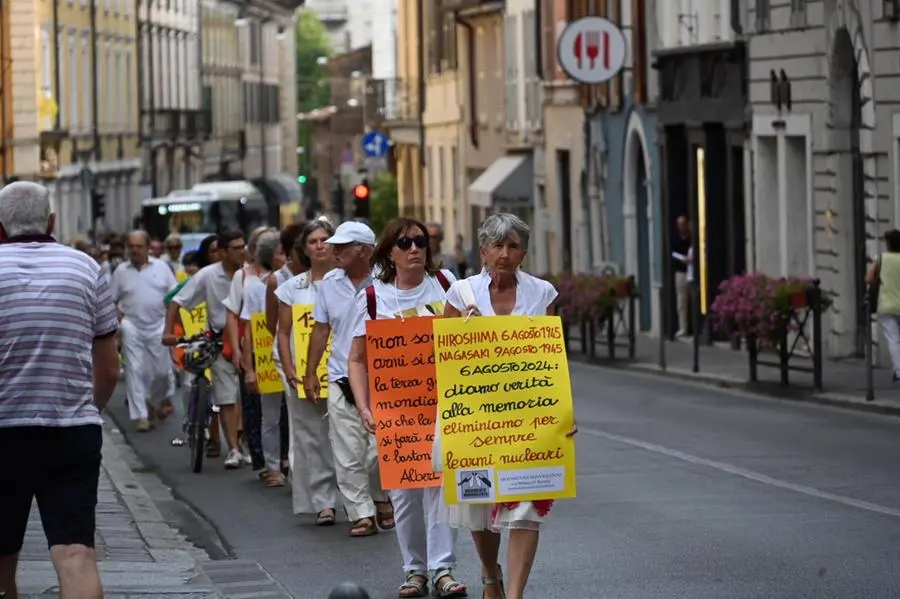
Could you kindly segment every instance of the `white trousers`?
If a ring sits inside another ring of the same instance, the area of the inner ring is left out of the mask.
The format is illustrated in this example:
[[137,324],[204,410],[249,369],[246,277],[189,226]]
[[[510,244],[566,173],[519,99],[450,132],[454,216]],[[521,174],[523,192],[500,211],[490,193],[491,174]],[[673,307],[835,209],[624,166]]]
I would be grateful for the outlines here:
[[318,513],[325,509],[336,509],[339,501],[336,475],[333,456],[329,439],[329,423],[326,401],[320,401],[317,405],[304,399],[298,399],[294,392],[288,391],[286,398],[289,420],[290,438],[289,457],[292,474],[293,508],[294,514]]
[[281,471],[281,449],[280,422],[282,393],[260,395],[261,421],[261,440],[266,469],[273,471]]
[[130,418],[136,420],[148,418],[148,403],[157,409],[163,400],[168,397],[169,379],[171,361],[169,349],[160,343],[163,325],[153,329],[143,329],[125,318],[121,324],[122,340],[122,351],[124,355],[128,405]]
[[323,510],[337,508],[339,499],[334,461],[329,438],[329,424],[327,403],[323,401],[316,404],[298,398],[296,391],[285,378],[280,360],[275,359],[276,367],[286,390],[285,395],[289,418],[289,449],[288,453],[291,471],[292,505],[294,515],[307,514],[317,514]]
[[892,370],[895,376],[900,377],[900,316],[892,314],[879,314],[878,319],[884,336],[887,342],[892,362]]
[[365,518],[375,516],[376,511],[374,502],[388,501],[388,497],[381,487],[375,436],[368,433],[363,426],[356,407],[350,404],[345,398],[338,384],[331,383],[328,388],[329,394],[327,401],[330,424],[329,435],[334,458],[338,488],[343,497],[348,516],[352,522]]
[[423,489],[391,490],[391,497],[393,502],[397,536],[403,560],[403,568],[406,573],[416,572],[435,571],[445,568],[454,568],[456,564],[455,551],[457,531],[448,524],[439,520],[443,507],[442,487],[432,487]]

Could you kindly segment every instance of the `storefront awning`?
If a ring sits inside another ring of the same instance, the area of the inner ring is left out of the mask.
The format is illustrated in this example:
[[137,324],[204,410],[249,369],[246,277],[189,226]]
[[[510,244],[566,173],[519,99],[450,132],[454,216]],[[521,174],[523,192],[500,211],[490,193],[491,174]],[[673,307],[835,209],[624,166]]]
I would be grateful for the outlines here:
[[468,188],[468,197],[470,206],[489,208],[497,206],[520,206],[532,203],[534,185],[533,160],[532,155],[517,155],[498,158]]

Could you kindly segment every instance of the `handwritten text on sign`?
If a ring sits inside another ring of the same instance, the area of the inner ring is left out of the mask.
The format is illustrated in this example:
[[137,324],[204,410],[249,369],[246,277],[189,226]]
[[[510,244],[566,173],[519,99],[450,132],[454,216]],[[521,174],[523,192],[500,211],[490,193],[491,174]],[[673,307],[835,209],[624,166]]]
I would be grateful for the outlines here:
[[284,392],[284,386],[274,362],[273,350],[274,346],[274,339],[267,327],[265,313],[251,313],[251,334],[253,343],[254,363],[256,371],[258,389],[260,394],[272,394]]
[[433,318],[417,317],[401,319],[367,321],[366,335],[370,401],[375,422],[382,487],[386,489],[403,489],[440,486],[441,475],[433,471],[431,456],[437,405],[432,332]]
[[441,319],[434,322],[435,352],[445,480],[444,486],[446,503],[488,503],[575,497],[575,464],[574,441],[566,436],[574,421],[570,380],[559,317],[494,316],[486,317]]
[[207,329],[207,315],[206,304],[203,303],[190,310],[184,308],[180,309],[180,314],[184,331],[186,337],[191,337],[199,334]]
[[[312,318],[313,304],[296,304],[292,306],[292,332],[295,356],[296,377],[302,381],[306,373],[308,351],[311,334],[316,321]],[[317,370],[320,382],[320,398],[328,398],[328,371],[327,366],[331,351],[331,337],[330,335],[325,350]]]

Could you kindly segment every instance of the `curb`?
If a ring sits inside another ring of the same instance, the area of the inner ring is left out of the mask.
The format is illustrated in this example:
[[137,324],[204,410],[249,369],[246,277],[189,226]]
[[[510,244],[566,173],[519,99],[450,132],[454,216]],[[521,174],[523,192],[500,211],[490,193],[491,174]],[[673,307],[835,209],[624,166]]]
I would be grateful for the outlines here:
[[768,398],[803,403],[829,406],[846,410],[896,417],[900,417],[900,405],[888,405],[876,401],[868,402],[863,398],[848,394],[829,392],[817,392],[811,389],[795,388],[786,389],[766,383],[753,383],[746,379],[708,373],[696,373],[687,369],[674,367],[662,368],[656,364],[642,362],[612,361],[601,361],[570,355],[569,361],[597,368],[643,374],[654,377],[687,381],[708,386],[714,386],[739,390]]
[[[123,438],[118,442],[111,431],[115,429],[115,425],[108,415],[104,415],[103,440],[103,467],[126,506],[151,556],[159,563],[192,563],[195,574],[190,582],[212,588],[212,582],[203,570],[202,563],[210,560],[208,554],[171,528],[134,472],[139,468],[143,468],[144,464]],[[144,472],[139,476],[158,478],[153,474]]]

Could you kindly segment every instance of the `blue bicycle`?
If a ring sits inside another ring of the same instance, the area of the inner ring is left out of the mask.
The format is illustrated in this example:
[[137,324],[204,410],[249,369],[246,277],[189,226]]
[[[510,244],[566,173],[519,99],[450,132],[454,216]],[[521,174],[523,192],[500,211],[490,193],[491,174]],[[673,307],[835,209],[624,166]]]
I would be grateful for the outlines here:
[[184,349],[184,366],[186,371],[193,376],[190,386],[185,418],[183,424],[183,431],[187,438],[187,444],[190,450],[190,461],[192,472],[201,473],[211,417],[215,409],[212,402],[211,379],[209,369],[221,353],[223,345],[221,332],[205,331],[197,335],[177,340],[176,347]]

